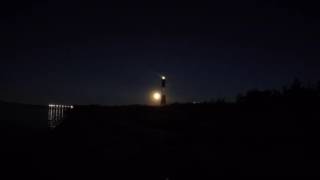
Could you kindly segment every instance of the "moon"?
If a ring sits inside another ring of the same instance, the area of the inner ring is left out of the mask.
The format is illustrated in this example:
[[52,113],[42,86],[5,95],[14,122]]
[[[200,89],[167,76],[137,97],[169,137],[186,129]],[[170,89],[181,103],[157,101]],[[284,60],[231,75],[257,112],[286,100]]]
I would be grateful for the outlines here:
[[154,92],[152,96],[153,100],[155,101],[159,101],[161,98],[161,93],[157,92]]

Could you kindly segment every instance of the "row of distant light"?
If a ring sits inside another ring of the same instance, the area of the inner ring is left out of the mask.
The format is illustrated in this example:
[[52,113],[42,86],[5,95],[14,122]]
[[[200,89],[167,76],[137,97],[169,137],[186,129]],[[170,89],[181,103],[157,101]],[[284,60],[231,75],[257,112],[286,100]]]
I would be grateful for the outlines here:
[[68,108],[72,109],[75,107],[72,105],[69,106],[65,105],[60,105],[51,104],[47,105],[50,107],[61,108]]

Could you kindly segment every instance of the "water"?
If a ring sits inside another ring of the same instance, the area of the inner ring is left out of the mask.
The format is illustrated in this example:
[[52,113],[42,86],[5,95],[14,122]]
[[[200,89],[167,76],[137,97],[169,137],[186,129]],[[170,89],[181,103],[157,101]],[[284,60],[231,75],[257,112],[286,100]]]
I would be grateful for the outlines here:
[[65,117],[66,111],[67,111],[73,108],[73,106],[57,105],[49,105],[48,114],[48,126],[50,129],[54,129],[56,127],[62,122]]

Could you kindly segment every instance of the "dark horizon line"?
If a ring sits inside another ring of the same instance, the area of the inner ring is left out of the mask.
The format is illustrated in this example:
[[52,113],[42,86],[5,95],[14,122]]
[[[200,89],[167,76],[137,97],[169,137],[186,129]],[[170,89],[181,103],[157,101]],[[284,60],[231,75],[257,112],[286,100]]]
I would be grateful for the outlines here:
[[[248,92],[257,90],[260,91],[282,91],[286,88],[288,88],[294,84],[295,83],[299,83],[302,87],[309,88],[315,88],[320,87],[320,80],[317,81],[313,83],[308,82],[308,83],[302,81],[298,78],[294,78],[294,79],[290,84],[284,85],[280,88],[262,89],[256,88],[252,88],[244,92],[237,93],[237,95],[230,97],[232,96],[225,96],[221,97],[209,98],[206,100],[196,101],[177,101],[169,103],[168,105],[179,104],[197,104],[214,103],[221,100],[227,103],[232,103],[236,102],[237,97],[244,94],[248,93]],[[39,106],[47,106],[50,104],[64,105],[83,106],[92,106],[113,107],[134,106],[148,106],[152,107],[157,105],[133,103],[131,104],[112,104],[114,105],[108,104],[86,104],[76,104],[68,103],[70,104],[58,103],[37,104],[34,104],[25,102],[21,102],[2,100],[0,98],[0,103],[3,104],[14,104],[18,105]]]

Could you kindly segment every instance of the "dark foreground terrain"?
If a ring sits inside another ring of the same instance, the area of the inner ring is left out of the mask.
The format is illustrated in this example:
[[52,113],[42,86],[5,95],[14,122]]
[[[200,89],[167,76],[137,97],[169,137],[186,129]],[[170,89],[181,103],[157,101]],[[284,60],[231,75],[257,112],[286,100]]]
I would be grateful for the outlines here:
[[216,176],[319,176],[319,126],[320,114],[319,92],[306,92],[301,89],[298,93],[291,91],[281,94],[274,92],[251,92],[244,96],[239,97],[237,103],[227,103],[221,102],[198,104],[177,104],[164,107],[131,106],[115,107],[83,106],[76,106],[74,110],[68,113],[63,123],[53,130],[48,130],[46,121],[37,125],[19,122],[23,118],[35,122],[41,118],[46,119],[47,108],[35,106],[18,106],[2,103],[1,124],[1,162],[4,166],[1,174],[11,178],[6,179],[26,178],[41,179],[172,179],[211,179]]
[[39,179],[46,176],[47,166],[47,152],[48,131],[46,119],[47,117],[47,108],[40,106],[24,105],[20,104],[6,103],[0,101],[0,163],[1,167],[0,172],[1,179],[19,179],[31,177],[35,179]]
[[318,136],[316,117],[316,111],[311,110],[306,114],[301,112],[297,109],[285,109],[278,107],[271,108],[266,110],[265,107],[239,106],[225,104],[217,106],[211,105],[186,105],[157,108],[145,107],[91,108],[80,108],[73,112],[66,121],[51,134],[52,141],[50,145],[51,159],[50,167],[57,170],[54,175],[67,178],[77,177],[98,179],[100,176],[112,179],[190,179],[204,179],[216,176],[303,176],[318,175],[317,156]]

